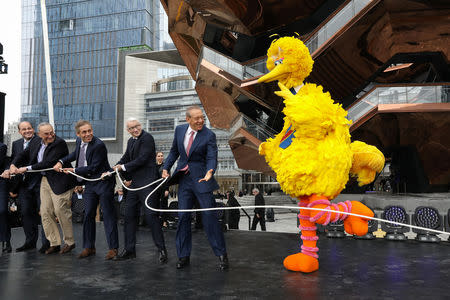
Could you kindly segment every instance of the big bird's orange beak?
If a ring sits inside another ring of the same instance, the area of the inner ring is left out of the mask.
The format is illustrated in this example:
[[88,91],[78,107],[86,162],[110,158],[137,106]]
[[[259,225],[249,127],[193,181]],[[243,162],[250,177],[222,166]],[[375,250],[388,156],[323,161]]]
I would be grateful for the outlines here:
[[259,78],[258,81],[260,83],[264,83],[273,81],[277,80],[282,82],[289,76],[290,72],[288,65],[284,64],[279,64],[271,71],[265,75]]

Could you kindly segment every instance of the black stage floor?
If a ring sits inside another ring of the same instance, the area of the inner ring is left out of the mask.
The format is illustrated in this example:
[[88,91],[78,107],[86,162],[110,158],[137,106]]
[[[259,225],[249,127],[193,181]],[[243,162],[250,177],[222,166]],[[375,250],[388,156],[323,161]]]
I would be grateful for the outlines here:
[[[352,299],[449,299],[450,266],[449,243],[429,244],[412,241],[398,242],[379,240],[329,239],[323,236],[319,240],[320,270],[311,274],[303,274],[286,271],[281,263],[285,256],[299,250],[298,234],[239,231],[228,231],[226,237],[231,269],[224,272],[218,270],[216,257],[212,254],[203,231],[193,233],[193,251],[188,269],[175,270],[176,254],[174,243],[175,232],[170,230],[165,233],[169,254],[169,264],[160,265],[148,231],[142,229],[138,234],[137,259],[120,262],[103,261],[106,250],[103,229],[97,229],[97,256],[81,260],[76,257],[81,250],[81,227],[78,223],[75,227],[76,241],[80,241],[75,251],[67,255],[41,255],[35,250],[24,253],[13,253],[0,256],[0,300],[21,299],[178,299]],[[20,246],[23,241],[22,228],[13,230],[13,247]]]

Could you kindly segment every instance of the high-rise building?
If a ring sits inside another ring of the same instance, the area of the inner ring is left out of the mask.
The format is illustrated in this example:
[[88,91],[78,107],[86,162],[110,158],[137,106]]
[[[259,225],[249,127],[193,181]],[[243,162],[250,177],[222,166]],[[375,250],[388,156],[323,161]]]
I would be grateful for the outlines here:
[[[46,4],[54,111],[56,133],[64,139],[75,139],[73,125],[80,119],[88,119],[93,125],[95,133],[99,137],[115,140],[119,124],[117,120],[118,106],[118,54],[121,49],[129,49],[142,48],[150,50],[170,47],[170,43],[161,40],[160,17],[161,12],[159,1],[155,0],[82,0],[47,0]],[[22,118],[30,121],[35,124],[48,120],[47,91],[41,11],[40,0],[22,0],[22,83],[21,112]]]
[[18,128],[19,122],[11,122],[13,123],[9,123],[8,126],[7,130],[4,136],[3,142],[7,147],[7,155],[9,156],[11,155],[12,147],[12,143],[16,140],[22,137],[19,132]]

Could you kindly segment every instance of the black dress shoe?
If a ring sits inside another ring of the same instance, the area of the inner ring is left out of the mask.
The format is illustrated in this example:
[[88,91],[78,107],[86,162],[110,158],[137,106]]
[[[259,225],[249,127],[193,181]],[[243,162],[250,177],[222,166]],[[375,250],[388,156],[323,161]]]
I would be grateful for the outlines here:
[[224,255],[219,256],[219,268],[222,270],[224,270],[228,269],[229,265],[227,256],[226,254]]
[[181,269],[188,266],[190,263],[190,258],[188,257],[182,257],[181,259],[180,257],[176,265],[177,270],[178,269]]
[[118,261],[130,259],[136,258],[136,253],[131,251],[123,250],[121,253],[113,258],[114,261]]
[[164,250],[160,250],[158,251],[159,253],[159,262],[162,264],[167,263],[168,259],[167,252],[165,248]]
[[44,244],[38,251],[39,253],[44,254],[45,254],[46,250],[48,250],[49,247],[50,249],[50,245],[48,244]]
[[12,248],[10,242],[8,241],[6,242],[2,242],[2,252],[5,253],[10,253],[12,252]]
[[23,245],[15,250],[17,251],[15,252],[20,252],[32,249],[35,249],[36,247],[36,245],[29,244],[25,244]]

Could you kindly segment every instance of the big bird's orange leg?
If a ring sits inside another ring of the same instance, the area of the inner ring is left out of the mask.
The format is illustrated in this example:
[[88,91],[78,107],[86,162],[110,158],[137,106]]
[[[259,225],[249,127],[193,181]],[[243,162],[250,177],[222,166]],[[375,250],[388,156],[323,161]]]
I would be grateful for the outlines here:
[[[298,271],[308,273],[315,271],[319,268],[319,265],[317,251],[318,251],[317,244],[318,237],[316,234],[316,224],[310,221],[310,210],[300,209],[299,217],[301,234],[301,238],[303,242],[302,247],[302,252],[290,255],[286,257],[283,263],[286,269],[293,271]],[[308,197],[301,197],[299,204],[300,207],[307,207],[310,203],[312,201],[316,199],[315,195]]]
[[368,219],[363,217],[351,216],[341,213],[344,212],[349,212],[370,217],[374,215],[370,209],[361,203],[356,201],[351,201],[341,202],[337,204],[331,204],[327,198],[323,196],[311,195],[312,196],[300,198],[299,207],[307,207],[325,209],[336,212],[329,212],[300,209],[299,217],[300,221],[301,237],[303,244],[301,248],[303,252],[287,256],[284,261],[284,266],[289,270],[309,273],[317,270],[319,266],[318,261],[318,247],[316,246],[318,238],[316,234],[316,228],[315,223],[326,225],[330,222],[337,222],[339,219],[344,220],[344,227],[347,233],[351,234],[362,235],[366,234],[368,230]]

